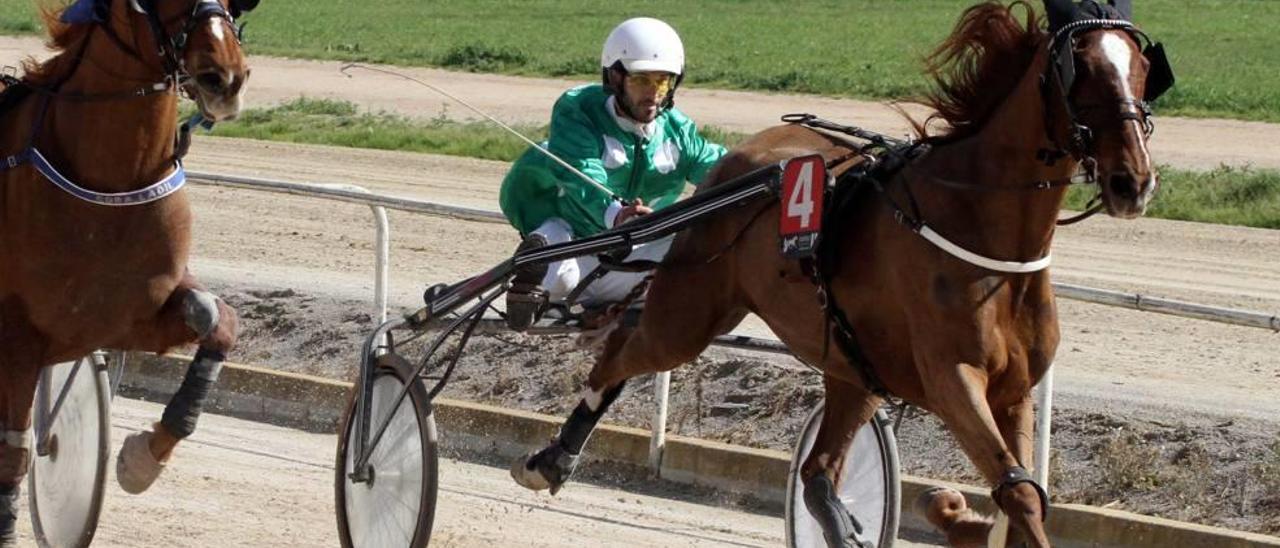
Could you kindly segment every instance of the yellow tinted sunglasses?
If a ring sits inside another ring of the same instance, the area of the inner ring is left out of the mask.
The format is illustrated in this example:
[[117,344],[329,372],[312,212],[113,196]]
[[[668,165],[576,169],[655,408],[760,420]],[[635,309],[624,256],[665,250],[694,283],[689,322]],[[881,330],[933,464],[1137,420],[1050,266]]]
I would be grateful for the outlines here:
[[636,87],[653,90],[660,95],[664,95],[669,92],[672,86],[674,78],[673,74],[662,72],[647,72],[643,73],[634,73],[628,74],[626,78],[628,83]]

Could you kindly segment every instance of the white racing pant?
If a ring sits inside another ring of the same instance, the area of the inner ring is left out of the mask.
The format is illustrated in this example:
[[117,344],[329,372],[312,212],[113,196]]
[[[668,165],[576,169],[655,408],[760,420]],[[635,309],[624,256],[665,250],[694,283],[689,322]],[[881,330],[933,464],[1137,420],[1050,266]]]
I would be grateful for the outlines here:
[[[586,255],[550,263],[541,286],[548,291],[551,302],[563,302],[582,280],[586,278],[600,263],[595,255]],[[612,271],[590,283],[578,300],[579,304],[590,306],[619,302],[650,273],[646,272],[622,272]],[[674,235],[655,241],[635,246],[625,261],[643,260],[660,262],[667,253],[674,239]],[[551,217],[533,232],[545,236],[550,244],[564,243],[573,239],[572,229],[564,220]]]

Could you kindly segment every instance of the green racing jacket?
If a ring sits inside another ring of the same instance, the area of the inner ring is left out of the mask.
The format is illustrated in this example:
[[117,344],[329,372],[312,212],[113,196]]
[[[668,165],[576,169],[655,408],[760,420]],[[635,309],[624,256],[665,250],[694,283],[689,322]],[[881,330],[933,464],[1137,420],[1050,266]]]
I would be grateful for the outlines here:
[[[680,197],[686,183],[699,184],[725,152],[725,148],[702,138],[692,120],[674,108],[664,109],[643,131],[649,137],[642,137],[636,130],[625,128],[611,111],[613,102],[601,84],[578,86],[563,94],[553,107],[549,139],[541,146],[628,202],[638,198],[655,210],[671,205]],[[606,213],[614,201],[610,195],[583,180],[530,146],[514,164],[502,183],[499,200],[502,211],[522,236],[536,229],[549,218],[558,217],[568,222],[577,238],[607,230]]]

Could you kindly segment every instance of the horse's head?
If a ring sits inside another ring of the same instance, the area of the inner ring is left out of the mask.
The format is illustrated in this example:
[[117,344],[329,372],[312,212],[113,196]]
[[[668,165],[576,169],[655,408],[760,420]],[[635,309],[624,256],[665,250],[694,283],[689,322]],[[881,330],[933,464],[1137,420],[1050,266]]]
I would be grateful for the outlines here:
[[250,71],[241,48],[239,30],[234,23],[235,17],[256,7],[258,0],[124,0],[127,16],[135,30],[133,37],[141,53],[159,52],[164,73],[177,77],[184,92],[196,101],[205,117],[215,121],[228,120],[237,116],[241,107],[241,97]]
[[1122,0],[1105,6],[1090,0],[1077,5],[1069,0],[1046,0],[1052,37],[1046,81],[1050,87],[1046,96],[1059,104],[1047,106],[1058,113],[1052,131],[1057,142],[1084,163],[1096,176],[1105,209],[1113,216],[1127,218],[1141,216],[1159,184],[1146,144],[1153,128],[1148,103],[1172,86],[1172,75],[1162,49],[1128,21],[1130,3]]

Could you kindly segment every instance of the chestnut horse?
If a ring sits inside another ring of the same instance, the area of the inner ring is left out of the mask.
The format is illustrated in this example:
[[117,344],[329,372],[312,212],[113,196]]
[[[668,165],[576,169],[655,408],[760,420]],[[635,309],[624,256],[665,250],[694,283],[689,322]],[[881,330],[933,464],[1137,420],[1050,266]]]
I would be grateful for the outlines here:
[[[748,312],[760,316],[797,357],[824,370],[826,406],[815,444],[801,471],[807,509],[822,526],[830,546],[866,546],[855,520],[834,495],[845,453],[858,427],[867,422],[888,394],[939,415],[993,489],[994,500],[1026,543],[1049,546],[1042,523],[1048,500],[1026,471],[1032,460],[1033,406],[1029,394],[1051,363],[1060,339],[1055,304],[1046,265],[1065,189],[1082,165],[1098,184],[1104,208],[1116,218],[1141,216],[1158,183],[1146,147],[1150,127],[1144,98],[1161,92],[1172,80],[1148,86],[1148,63],[1138,41],[1147,37],[1127,22],[1128,7],[1048,0],[1048,32],[1030,5],[987,2],[969,8],[929,61],[937,90],[926,100],[947,128],[933,137],[918,123],[923,140],[901,159],[906,164],[830,205],[825,219],[822,267],[815,276],[779,253],[777,201],[732,211],[681,233],[652,281],[638,327],[613,331],[588,379],[584,396],[549,446],[515,463],[511,474],[524,487],[557,491],[568,478],[593,427],[630,377],[672,369],[697,357],[715,337],[735,327]],[[842,136],[796,124],[772,128],[753,137],[728,154],[704,188],[787,158],[820,153],[838,177],[862,161],[858,146]],[[955,545],[985,544],[992,522],[966,510],[954,492],[934,492],[922,503]],[[1014,7],[1026,9],[1025,22],[1014,15]]]
[[40,368],[80,358],[98,348],[159,351],[198,341],[199,348],[182,385],[154,429],[127,438],[118,461],[120,483],[128,492],[144,491],[159,474],[178,441],[192,433],[203,401],[235,339],[236,316],[224,302],[202,289],[187,270],[192,219],[175,142],[179,90],[196,100],[205,120],[224,120],[237,116],[248,72],[232,17],[255,6],[257,0],[80,0],[57,13],[44,14],[55,55],[45,62],[27,61],[22,81],[9,80],[0,107],[0,546],[12,543],[19,482],[26,475],[32,444],[32,403]]

